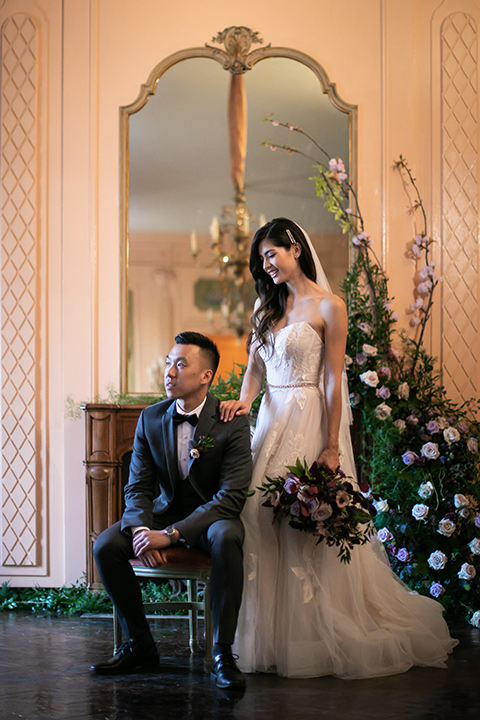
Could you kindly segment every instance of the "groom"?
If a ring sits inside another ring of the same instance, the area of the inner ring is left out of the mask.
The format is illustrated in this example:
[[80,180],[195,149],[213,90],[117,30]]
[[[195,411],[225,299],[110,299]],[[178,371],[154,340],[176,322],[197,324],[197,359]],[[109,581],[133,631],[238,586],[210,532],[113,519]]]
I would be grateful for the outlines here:
[[214,632],[212,673],[219,688],[240,689],[245,683],[232,655],[231,648],[234,639],[243,586],[243,526],[239,516],[244,504],[251,476],[250,432],[247,416],[239,416],[229,423],[221,422],[218,409],[219,401],[213,398],[208,391],[218,366],[219,354],[215,343],[205,336],[195,332],[182,332],[175,337],[175,345],[167,356],[164,380],[167,400],[145,408],[141,413],[136,430],[128,484],[125,489],[125,510],[121,521],[101,533],[94,546],[94,554],[103,583],[117,610],[126,641],[112,658],[91,667],[97,674],[114,674],[152,668],[158,664],[159,656],[143,608],[140,586],[129,562],[134,556],[149,568],[164,563],[163,550],[178,542],[204,549],[211,555],[210,595]]

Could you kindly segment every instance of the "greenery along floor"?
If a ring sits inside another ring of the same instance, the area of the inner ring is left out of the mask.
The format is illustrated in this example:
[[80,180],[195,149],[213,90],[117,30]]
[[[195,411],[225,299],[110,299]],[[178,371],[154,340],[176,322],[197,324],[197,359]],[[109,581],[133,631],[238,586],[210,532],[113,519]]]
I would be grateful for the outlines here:
[[[87,613],[98,614],[112,612],[111,602],[104,589],[93,590],[88,587],[85,582],[78,582],[69,587],[49,588],[34,587],[30,588],[14,588],[5,582],[0,588],[0,612],[11,611],[29,611],[42,614],[79,615]],[[142,585],[144,599],[149,601],[178,600],[187,600],[186,592],[181,591],[178,595],[176,589],[169,583],[157,584],[153,582],[149,582]],[[183,611],[172,612],[166,609],[154,614],[184,614]]]

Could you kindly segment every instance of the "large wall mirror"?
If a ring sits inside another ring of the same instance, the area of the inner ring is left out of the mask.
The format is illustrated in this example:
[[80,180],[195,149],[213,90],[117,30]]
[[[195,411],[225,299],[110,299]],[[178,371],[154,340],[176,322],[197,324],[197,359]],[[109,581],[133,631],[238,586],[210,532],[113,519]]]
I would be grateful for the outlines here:
[[[231,107],[229,101],[234,75],[241,76],[243,109],[246,116],[245,159],[242,171],[243,253],[248,256],[249,240],[264,219],[286,215],[308,230],[334,289],[338,290],[350,260],[347,241],[317,196],[311,179],[314,159],[325,161],[313,142],[263,121],[267,116],[301,127],[332,156],[342,158],[354,183],[356,151],[356,108],[340,100],[321,65],[299,51],[265,46],[250,50],[250,46],[263,43],[248,28],[229,28],[214,39],[220,47],[212,44],[176,53],[158,64],[131,105],[121,108],[122,318],[122,391],[132,393],[158,392],[162,385],[164,359],[177,332],[190,328],[207,334],[217,341],[222,355],[220,374],[227,376],[235,363],[246,362],[244,335],[255,296],[252,286],[245,282],[239,290],[239,279],[234,277],[225,278],[218,251],[218,229],[238,224],[238,190],[231,175]],[[278,144],[297,145],[307,156],[269,149],[262,144],[267,140]]]

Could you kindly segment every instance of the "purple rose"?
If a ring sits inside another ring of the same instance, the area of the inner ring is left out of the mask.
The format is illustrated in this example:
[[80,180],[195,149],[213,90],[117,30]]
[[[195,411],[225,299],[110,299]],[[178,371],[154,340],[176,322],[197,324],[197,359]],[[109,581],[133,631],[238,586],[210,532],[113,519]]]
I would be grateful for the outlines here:
[[295,494],[297,491],[299,487],[299,483],[298,479],[289,477],[285,480],[284,485],[284,490],[289,494]]
[[430,587],[430,593],[433,597],[437,598],[445,592],[445,588],[439,583],[433,581]]
[[437,421],[433,420],[430,420],[427,425],[426,428],[429,433],[434,434],[440,432],[441,428]]
[[376,389],[376,393],[377,397],[379,397],[386,400],[386,399],[390,398],[391,394],[391,393],[388,387],[384,386],[381,387]]
[[366,360],[366,355],[362,352],[360,352],[356,354],[355,359],[355,364],[359,365],[360,366],[364,364]]
[[296,517],[298,517],[299,516],[301,511],[301,507],[299,502],[297,499],[290,507],[290,514]]
[[405,562],[411,559],[411,555],[406,548],[400,548],[397,553],[396,556],[399,561],[404,562]]
[[392,534],[386,527],[379,529],[377,532],[377,536],[380,542],[384,543],[393,539],[393,535]]
[[381,366],[378,371],[378,374],[383,377],[385,377],[387,381],[391,378],[391,371],[389,367],[387,366]]
[[401,457],[405,465],[409,466],[413,464],[419,457],[415,452],[408,450],[406,451],[405,451]]

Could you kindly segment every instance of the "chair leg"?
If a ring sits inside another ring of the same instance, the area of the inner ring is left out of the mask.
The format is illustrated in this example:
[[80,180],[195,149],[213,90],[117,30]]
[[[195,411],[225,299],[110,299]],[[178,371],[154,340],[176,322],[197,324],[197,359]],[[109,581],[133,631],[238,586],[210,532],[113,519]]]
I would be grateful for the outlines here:
[[115,606],[113,604],[113,636],[114,644],[113,655],[115,655],[121,643],[122,637],[122,630],[121,626]]
[[[190,608],[189,611],[190,650],[193,653],[198,650],[198,611],[194,608]],[[197,580],[191,579],[187,581],[187,594],[189,603],[197,601],[198,591]]]
[[210,603],[209,586],[208,581],[205,585],[204,596],[204,618],[205,640],[205,655],[204,664],[206,672],[210,673],[212,665],[212,656],[213,634],[213,627]]

